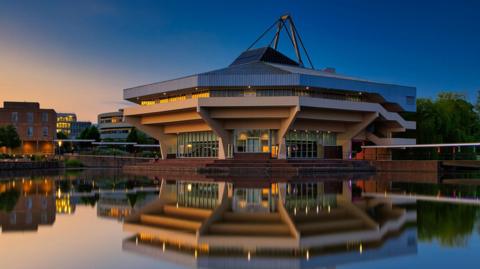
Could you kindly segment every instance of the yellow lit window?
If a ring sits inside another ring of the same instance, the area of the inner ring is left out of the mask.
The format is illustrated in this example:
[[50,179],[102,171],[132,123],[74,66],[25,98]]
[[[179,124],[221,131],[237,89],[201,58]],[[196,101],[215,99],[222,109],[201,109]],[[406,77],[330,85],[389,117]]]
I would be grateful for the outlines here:
[[208,91],[206,92],[201,92],[192,94],[192,98],[196,99],[201,98],[206,98],[210,97],[210,93]]

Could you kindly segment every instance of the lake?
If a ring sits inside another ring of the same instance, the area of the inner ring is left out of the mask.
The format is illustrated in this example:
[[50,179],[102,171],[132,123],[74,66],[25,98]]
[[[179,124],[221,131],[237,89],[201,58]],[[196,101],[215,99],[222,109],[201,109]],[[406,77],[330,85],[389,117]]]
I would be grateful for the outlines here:
[[0,268],[285,268],[472,268],[477,266],[480,249],[480,184],[480,180],[473,178],[460,179],[456,177],[435,179],[425,175],[425,180],[410,180],[407,175],[348,175],[337,178],[331,175],[292,180],[284,179],[226,178],[209,179],[195,175],[167,176],[145,176],[125,174],[118,170],[93,169],[74,171],[44,171],[40,173],[0,175]]

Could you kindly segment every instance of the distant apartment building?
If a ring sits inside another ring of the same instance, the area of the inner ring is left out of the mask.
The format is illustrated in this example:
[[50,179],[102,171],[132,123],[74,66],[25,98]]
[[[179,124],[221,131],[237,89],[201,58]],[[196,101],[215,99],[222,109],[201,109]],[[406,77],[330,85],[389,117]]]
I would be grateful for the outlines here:
[[[34,153],[50,154],[54,153],[54,146],[53,141],[56,134],[56,129],[57,115],[54,109],[41,109],[39,103],[33,102],[4,102],[3,108],[0,108],[0,126],[12,125],[16,128],[21,141],[21,146],[18,148],[13,150],[14,153],[21,154],[36,154]],[[2,148],[0,151],[5,152],[6,148]]]
[[131,124],[124,122],[123,115],[123,110],[118,110],[120,111],[103,113],[98,115],[98,127],[100,135],[100,139],[103,141],[126,141],[129,134],[133,127]]
[[57,116],[57,133],[61,132],[68,136],[67,137],[71,139],[75,139],[80,135],[82,131],[91,126],[91,122],[81,121],[77,121],[77,117],[76,114],[72,113],[58,113]]
[[71,123],[71,131],[69,137],[69,138],[74,139],[78,138],[83,131],[88,128],[92,125],[91,122],[85,121],[77,121]]

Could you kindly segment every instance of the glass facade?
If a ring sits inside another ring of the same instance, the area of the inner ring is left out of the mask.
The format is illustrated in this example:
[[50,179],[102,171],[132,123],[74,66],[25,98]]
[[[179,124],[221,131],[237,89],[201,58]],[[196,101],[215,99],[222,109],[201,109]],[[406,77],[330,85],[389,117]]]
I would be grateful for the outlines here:
[[178,134],[177,139],[177,157],[218,157],[218,139],[215,133],[211,131],[203,131],[201,132],[194,132],[182,133]]
[[276,204],[278,196],[278,184],[271,184],[270,188],[235,188],[232,203],[232,210],[235,212],[249,212],[262,213],[277,212]]
[[309,96],[311,92],[307,90],[291,89],[257,89],[256,92],[256,96]]
[[235,130],[235,152],[242,153],[268,153],[276,151],[274,147],[277,147],[275,141],[276,131],[267,129],[246,129],[244,130]]
[[240,97],[244,96],[244,90],[211,90],[210,92],[210,96],[213,97]]
[[331,132],[311,131],[307,131],[301,130],[294,131],[290,130],[292,131],[287,132],[286,136],[287,158],[324,158],[325,154],[324,147],[327,146],[336,146],[336,134]]
[[[323,210],[327,210],[330,208],[335,208],[337,205],[337,195],[341,193],[341,185],[336,182],[331,183],[317,182],[304,182],[300,183],[288,183],[285,198],[285,208],[290,212],[296,214],[304,211],[307,215],[310,212],[315,212],[317,213]],[[329,184],[326,187],[325,184]]]
[[362,102],[369,101],[361,93],[345,92],[334,92],[326,90],[298,89],[259,89],[247,88],[245,89],[220,89],[196,91],[194,92],[183,94],[177,94],[151,99],[143,100],[139,103],[144,106],[180,101],[193,98],[225,97],[260,97],[283,96],[305,96],[318,98],[322,98]]
[[218,199],[218,184],[214,183],[183,182],[177,182],[177,202],[179,206],[199,208],[212,209],[217,205]]

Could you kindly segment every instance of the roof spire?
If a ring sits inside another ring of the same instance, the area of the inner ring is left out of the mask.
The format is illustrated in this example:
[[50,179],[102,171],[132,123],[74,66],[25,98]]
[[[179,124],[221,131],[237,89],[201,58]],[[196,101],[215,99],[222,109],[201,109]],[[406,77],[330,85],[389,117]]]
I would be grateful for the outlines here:
[[307,51],[304,46],[303,42],[296,28],[292,18],[289,14],[285,14],[279,18],[266,30],[248,47],[247,51],[251,49],[256,44],[276,25],[276,31],[274,37],[268,46],[276,50],[277,50],[280,37],[282,30],[284,30],[290,41],[295,52],[297,60],[299,65],[303,67],[304,65],[302,57],[301,49],[307,58],[309,64],[312,69],[314,69],[313,65]]

